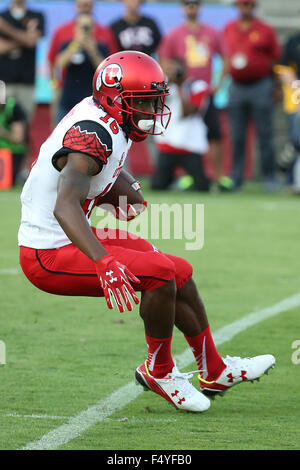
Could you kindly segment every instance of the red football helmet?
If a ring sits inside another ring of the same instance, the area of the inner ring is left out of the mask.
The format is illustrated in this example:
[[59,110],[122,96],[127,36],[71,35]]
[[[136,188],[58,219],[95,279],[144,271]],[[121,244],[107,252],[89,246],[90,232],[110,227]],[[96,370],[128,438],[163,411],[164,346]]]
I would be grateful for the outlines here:
[[[165,130],[169,123],[171,113],[165,102],[168,90],[164,74],[159,64],[152,58],[146,54],[135,51],[123,51],[111,55],[102,61],[95,72],[93,80],[93,96],[96,102],[100,104],[122,127],[129,138],[135,141],[144,140],[148,134],[155,135],[159,135]],[[153,111],[143,111],[134,106],[134,98],[149,99],[154,101],[154,107]],[[134,113],[138,113],[140,118],[137,124],[134,120]]]

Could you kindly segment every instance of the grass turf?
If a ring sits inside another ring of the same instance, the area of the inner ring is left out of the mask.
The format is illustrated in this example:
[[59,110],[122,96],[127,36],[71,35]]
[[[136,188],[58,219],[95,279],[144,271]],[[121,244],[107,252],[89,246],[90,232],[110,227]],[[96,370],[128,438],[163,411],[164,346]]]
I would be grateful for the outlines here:
[[[0,367],[0,449],[18,449],[64,423],[71,417],[86,409],[133,379],[135,367],[144,360],[146,352],[143,329],[137,308],[122,315],[107,310],[103,299],[57,297],[41,292],[28,283],[23,274],[5,270],[18,267],[17,231],[20,217],[19,188],[0,194],[1,223],[0,300],[0,340],[5,341],[7,350],[7,364]],[[300,366],[292,363],[292,342],[300,339],[300,307],[250,328],[218,348],[222,354],[249,356],[270,352],[277,357],[277,366],[268,377],[264,376],[260,383],[239,385],[221,398],[216,399],[208,412],[198,415],[176,411],[171,405],[152,393],[144,393],[120,411],[90,428],[77,438],[64,445],[61,449],[206,449],[299,449],[299,414]],[[161,250],[186,258],[194,265],[194,276],[206,306],[212,331],[255,310],[262,309],[300,291],[299,200],[283,193],[274,195],[264,194],[254,185],[241,194],[153,193],[146,189],[145,194],[150,203],[203,203],[205,216],[205,244],[201,251],[185,251],[183,240],[153,240]],[[183,337],[175,330],[172,353],[178,354],[188,347]],[[96,215],[93,223],[99,223]],[[26,417],[32,415],[49,417]]]

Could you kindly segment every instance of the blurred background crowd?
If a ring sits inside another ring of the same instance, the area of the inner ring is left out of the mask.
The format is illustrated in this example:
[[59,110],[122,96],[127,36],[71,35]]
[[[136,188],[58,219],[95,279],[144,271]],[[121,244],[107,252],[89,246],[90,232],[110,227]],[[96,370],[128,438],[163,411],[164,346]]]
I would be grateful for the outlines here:
[[120,1],[96,0],[1,0],[0,5],[0,189],[6,189],[24,182],[32,163],[37,157],[41,145],[53,128],[76,103],[92,93],[92,77],[97,66],[105,57],[119,50],[137,50],[149,54],[159,61],[168,78],[170,90],[169,103],[172,113],[171,122],[165,134],[133,145],[127,163],[129,170],[138,177],[148,177],[153,190],[181,190],[237,192],[243,190],[246,181],[258,181],[262,191],[273,192],[281,190],[300,195],[300,8],[297,0],[290,0],[284,3],[279,0],[198,0],[160,1],[126,0]]

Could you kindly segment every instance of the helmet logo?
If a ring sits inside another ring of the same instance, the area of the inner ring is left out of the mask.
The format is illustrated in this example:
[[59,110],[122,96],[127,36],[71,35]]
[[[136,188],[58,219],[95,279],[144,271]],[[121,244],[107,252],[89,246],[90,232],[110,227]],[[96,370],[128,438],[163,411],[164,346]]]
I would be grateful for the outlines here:
[[116,87],[122,78],[123,74],[122,69],[120,65],[116,63],[107,66],[103,69],[102,76],[102,80],[104,84],[108,87]]

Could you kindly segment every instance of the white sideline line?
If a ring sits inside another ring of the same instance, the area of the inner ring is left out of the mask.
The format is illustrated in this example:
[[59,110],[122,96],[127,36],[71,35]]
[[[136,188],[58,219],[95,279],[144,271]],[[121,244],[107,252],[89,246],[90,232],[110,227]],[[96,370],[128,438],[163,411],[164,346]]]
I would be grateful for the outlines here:
[[[138,387],[135,382],[131,382],[120,388],[94,405],[76,415],[70,418],[68,422],[54,429],[43,436],[38,440],[29,443],[20,450],[54,450],[80,436],[88,429],[94,425],[104,420],[109,416],[122,409],[140,395],[143,391],[142,387]],[[298,293],[264,309],[248,314],[240,319],[217,330],[213,334],[214,340],[216,345],[220,345],[230,340],[238,334],[246,329],[267,319],[300,306],[300,293]],[[181,354],[175,357],[177,363],[180,368],[186,367],[195,360],[189,348]]]
[[60,420],[68,419],[71,417],[67,416],[58,416],[39,414],[24,414],[26,415],[15,413],[7,413],[2,416],[9,417],[19,418],[36,419],[41,419]]
[[[116,422],[145,423],[153,422],[158,423],[175,422],[178,420],[175,418],[161,418],[149,417],[143,418],[131,416],[129,418],[125,417],[121,418],[105,418],[104,421]],[[17,418],[30,419],[37,419],[60,420],[65,420],[71,418],[70,416],[60,416],[41,414],[25,414],[11,413],[7,413],[2,416],[7,417]]]
[[16,275],[20,273],[22,271],[18,268],[2,268],[4,269],[0,269],[0,275]]

